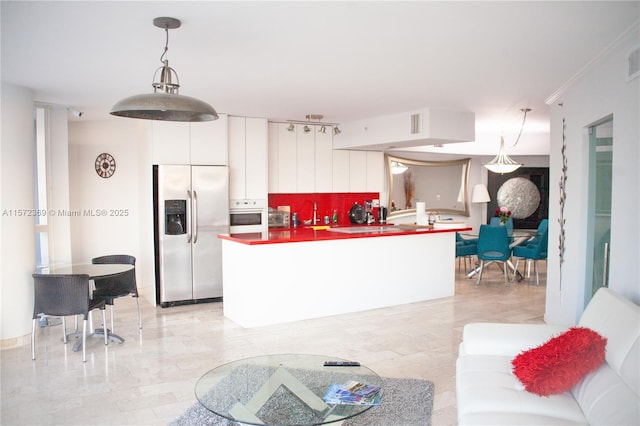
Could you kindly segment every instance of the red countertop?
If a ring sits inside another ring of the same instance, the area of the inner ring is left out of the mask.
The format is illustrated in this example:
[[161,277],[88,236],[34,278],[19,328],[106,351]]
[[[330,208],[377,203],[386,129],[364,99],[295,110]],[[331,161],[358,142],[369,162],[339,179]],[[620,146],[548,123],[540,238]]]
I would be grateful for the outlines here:
[[[325,230],[314,230],[310,227],[306,227],[285,229],[273,229],[263,233],[223,234],[219,234],[218,238],[248,245],[305,242],[362,238],[397,236],[468,231],[472,229],[468,227],[455,229],[443,229],[435,230],[423,228],[398,228],[397,230],[380,232],[381,225],[362,225],[359,227],[371,229],[370,230],[356,233],[348,233]],[[350,226],[342,228],[353,228],[356,226]],[[387,229],[393,225],[386,225]]]

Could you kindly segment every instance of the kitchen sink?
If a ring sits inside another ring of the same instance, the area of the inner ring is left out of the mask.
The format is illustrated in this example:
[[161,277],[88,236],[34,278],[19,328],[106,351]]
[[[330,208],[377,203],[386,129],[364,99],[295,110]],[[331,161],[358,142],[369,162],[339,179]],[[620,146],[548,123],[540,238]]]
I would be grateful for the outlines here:
[[335,232],[339,232],[352,234],[363,233],[380,233],[395,232],[399,232],[402,230],[398,227],[394,226],[357,226],[353,227],[337,227],[328,229],[327,231]]

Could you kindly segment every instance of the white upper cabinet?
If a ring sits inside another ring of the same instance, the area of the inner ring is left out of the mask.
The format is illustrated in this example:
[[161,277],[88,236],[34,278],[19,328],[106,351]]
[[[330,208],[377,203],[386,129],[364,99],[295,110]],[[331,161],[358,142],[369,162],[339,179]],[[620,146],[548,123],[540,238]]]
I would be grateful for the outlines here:
[[190,123],[183,123],[164,121],[151,121],[152,137],[152,154],[153,164],[190,164],[191,153],[190,152]]
[[278,193],[279,168],[278,147],[278,142],[279,123],[268,122],[268,193]]
[[315,179],[315,192],[333,192],[333,169],[332,140],[331,127],[326,127],[324,133],[321,132],[322,126],[315,126],[315,159],[314,163]]
[[228,165],[227,140],[227,117],[221,115],[218,120],[190,124],[191,138],[190,136],[191,146],[191,165]]
[[350,151],[349,172],[350,192],[367,192],[367,151]]
[[332,192],[350,192],[350,151],[346,150],[332,150]]
[[304,131],[304,124],[294,124],[290,131],[290,123],[269,123],[268,136],[269,178],[268,191],[272,193],[349,192],[382,192],[384,188],[384,154],[380,152],[337,150],[333,149],[333,134],[329,127],[325,133],[321,133],[321,125],[309,125],[309,132]]
[[278,139],[272,142],[276,145],[278,154],[278,171],[277,192],[282,193],[292,193],[297,192],[297,139],[295,131],[288,131],[288,124],[278,123]]
[[151,121],[152,145],[152,156],[153,164],[168,164],[223,165],[228,164],[227,147],[227,116],[221,113],[219,119],[214,121],[193,123],[162,121]]
[[267,146],[267,123],[265,118],[251,118],[230,116],[228,120],[229,157],[230,193],[230,199],[266,199],[268,194],[267,181],[267,163],[268,159]]
[[[296,159],[297,173],[297,185],[296,192],[300,192],[307,193],[316,191],[315,186],[315,133],[314,126],[296,125],[296,151],[297,155]],[[305,127],[309,130],[305,131]]]
[[384,188],[384,153],[375,151],[367,151],[366,160],[366,192],[383,192]]
[[246,198],[251,199],[267,199],[268,193],[268,186],[267,182],[268,176],[267,129],[267,122],[266,118],[246,118],[246,160],[245,164],[246,170]]

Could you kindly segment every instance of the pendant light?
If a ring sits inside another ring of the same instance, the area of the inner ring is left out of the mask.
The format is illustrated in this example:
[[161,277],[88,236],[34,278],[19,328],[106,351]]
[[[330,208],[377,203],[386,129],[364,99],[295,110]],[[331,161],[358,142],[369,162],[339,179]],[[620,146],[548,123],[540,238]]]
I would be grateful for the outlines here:
[[[153,23],[156,27],[164,29],[166,34],[166,41],[163,53],[159,59],[163,65],[156,70],[153,83],[154,93],[135,95],[124,99],[115,104],[110,113],[117,116],[142,119],[188,122],[199,122],[215,120],[219,118],[217,113],[213,107],[198,99],[178,94],[179,82],[177,74],[173,68],[169,67],[168,60],[164,58],[168,50],[168,30],[181,27],[181,21],[177,19],[168,17],[154,18]],[[155,80],[160,70],[160,82]]]
[[[483,166],[492,172],[501,174],[514,172],[523,165],[513,160],[505,153],[504,146],[504,139],[501,135],[500,147],[498,155],[488,163]],[[524,114],[523,120],[519,134],[513,146],[514,148],[519,141],[526,119],[527,113],[531,111],[529,108],[521,109]]]
[[408,167],[402,163],[395,161],[391,161],[391,170],[392,174],[401,174],[408,170]]

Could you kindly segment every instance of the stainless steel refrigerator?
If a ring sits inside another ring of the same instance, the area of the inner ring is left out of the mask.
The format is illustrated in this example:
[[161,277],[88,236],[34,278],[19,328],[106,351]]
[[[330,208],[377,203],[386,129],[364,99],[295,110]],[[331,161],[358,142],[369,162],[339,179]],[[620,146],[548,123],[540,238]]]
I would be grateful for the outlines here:
[[221,242],[217,236],[221,233],[229,233],[229,211],[228,168],[224,166],[153,165],[153,178],[156,297],[156,303],[163,307],[181,304],[221,300],[222,294],[222,255]]

